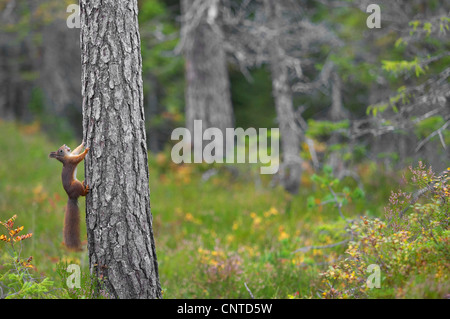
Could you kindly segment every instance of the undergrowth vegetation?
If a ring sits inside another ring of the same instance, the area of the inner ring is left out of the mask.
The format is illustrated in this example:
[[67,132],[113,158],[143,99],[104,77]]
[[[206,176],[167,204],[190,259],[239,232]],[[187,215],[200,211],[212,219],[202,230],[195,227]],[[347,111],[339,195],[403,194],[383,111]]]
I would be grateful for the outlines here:
[[[250,298],[249,290],[256,298],[391,298],[415,297],[448,298],[450,256],[449,247],[449,174],[439,176],[423,164],[395,173],[373,163],[363,163],[353,167],[360,180],[349,177],[336,179],[328,166],[316,173],[305,164],[300,194],[289,196],[279,187],[272,185],[270,176],[259,176],[259,169],[245,165],[233,167],[221,165],[174,165],[170,159],[170,151],[149,156],[151,202],[160,278],[165,298]],[[95,293],[95,284],[90,275],[86,251],[77,253],[66,251],[61,243],[64,208],[66,197],[60,181],[61,164],[47,159],[48,153],[59,147],[59,143],[50,141],[40,133],[39,125],[21,126],[0,121],[0,135],[9,137],[0,139],[2,154],[0,172],[0,298],[104,298],[102,291]],[[68,288],[71,272],[66,271],[70,264],[80,265],[81,275],[80,288]],[[83,165],[78,169],[78,178],[83,179]],[[86,243],[86,225],[82,225],[83,239]],[[74,146],[78,142],[60,141]],[[84,199],[80,199],[80,207],[84,208]]]

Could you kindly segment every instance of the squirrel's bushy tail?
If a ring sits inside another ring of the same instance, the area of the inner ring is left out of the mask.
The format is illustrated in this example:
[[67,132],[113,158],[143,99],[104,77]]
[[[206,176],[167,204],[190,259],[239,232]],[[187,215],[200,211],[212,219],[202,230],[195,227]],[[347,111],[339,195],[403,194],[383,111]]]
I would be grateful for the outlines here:
[[77,251],[81,250],[80,233],[80,211],[79,211],[77,199],[73,199],[69,198],[66,208],[65,215],[63,235],[64,235],[64,242],[67,248],[71,250],[77,250]]

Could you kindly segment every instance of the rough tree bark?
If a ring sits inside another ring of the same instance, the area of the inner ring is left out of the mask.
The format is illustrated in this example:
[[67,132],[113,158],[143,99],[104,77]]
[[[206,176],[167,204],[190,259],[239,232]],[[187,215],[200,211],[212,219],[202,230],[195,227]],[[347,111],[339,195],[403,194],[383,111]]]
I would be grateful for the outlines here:
[[223,35],[220,27],[216,22],[219,9],[219,4],[217,0],[204,0],[198,1],[182,0],[181,4],[183,16],[183,43],[182,48],[185,59],[185,72],[186,82],[185,101],[186,127],[193,133],[194,120],[202,120],[203,130],[212,127],[219,128],[225,135],[225,129],[233,126],[234,121],[228,73],[226,62],[226,57],[222,42]]
[[268,23],[276,36],[271,36],[269,47],[269,52],[272,81],[272,89],[280,132],[281,143],[282,161],[280,168],[280,172],[281,182],[283,186],[289,193],[294,194],[298,192],[302,170],[302,161],[300,155],[300,148],[303,137],[303,133],[295,120],[296,117],[293,106],[293,97],[288,76],[288,68],[285,63],[282,47],[276,34],[278,29],[278,22],[282,18],[282,10],[279,1],[273,1],[267,0],[264,2]]
[[146,136],[144,120],[142,69],[137,0],[94,1],[90,0],[80,0],[83,115],[84,140],[90,149],[85,161],[86,180],[91,189],[86,199],[86,217],[90,266],[91,272],[97,276],[109,296],[116,298],[161,298],[161,290],[152,228]]

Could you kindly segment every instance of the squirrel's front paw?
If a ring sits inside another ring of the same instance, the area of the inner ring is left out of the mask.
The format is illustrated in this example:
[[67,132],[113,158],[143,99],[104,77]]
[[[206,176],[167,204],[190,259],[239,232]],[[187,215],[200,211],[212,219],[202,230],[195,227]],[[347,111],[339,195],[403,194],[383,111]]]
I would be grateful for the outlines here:
[[89,193],[89,188],[90,190],[89,185],[86,185],[84,180],[83,182],[82,182],[82,183],[84,190],[86,194]]

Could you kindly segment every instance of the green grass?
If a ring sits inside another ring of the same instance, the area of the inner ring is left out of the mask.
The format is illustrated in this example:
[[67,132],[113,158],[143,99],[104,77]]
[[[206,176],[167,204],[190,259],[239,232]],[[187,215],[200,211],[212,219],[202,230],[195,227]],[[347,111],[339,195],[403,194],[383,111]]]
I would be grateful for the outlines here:
[[[289,198],[280,187],[270,187],[268,176],[262,176],[260,183],[255,169],[239,167],[240,173],[236,178],[223,166],[215,166],[219,173],[206,181],[202,181],[202,172],[212,167],[203,165],[173,165],[166,153],[150,154],[150,193],[160,278],[165,298],[250,298],[244,284],[245,282],[257,298],[317,297],[321,279],[319,274],[344,253],[345,246],[293,254],[294,250],[304,246],[329,244],[341,240],[345,225],[335,207],[329,205],[308,208],[307,197],[323,197],[323,191],[311,183],[311,173],[306,171],[302,180],[302,188],[300,194],[292,198],[291,209],[286,213],[286,206]],[[37,274],[50,277],[58,287],[64,287],[56,272],[56,264],[61,260],[73,260],[80,264],[83,272],[88,270],[87,252],[68,253],[62,245],[62,229],[66,197],[60,181],[61,163],[47,158],[50,151],[56,150],[60,145],[53,143],[40,132],[38,126],[20,126],[0,121],[0,146],[1,150],[0,183],[0,220],[5,220],[17,213],[16,225],[24,225],[26,232],[32,232],[33,236],[23,243],[22,257],[32,255]],[[377,216],[381,216],[391,188],[397,188],[396,181],[385,174],[380,174],[376,166],[367,164],[356,168],[361,175],[367,196],[364,200],[352,202],[345,206],[344,213],[349,218],[367,213]],[[353,179],[346,179],[343,184],[352,186],[356,184]],[[83,165],[79,165],[78,178],[83,179]],[[86,226],[82,224],[82,237],[86,241]],[[74,147],[76,143],[67,141],[68,146]],[[80,199],[80,207],[84,208],[84,199]],[[0,241],[0,249],[4,251],[5,245]]]

